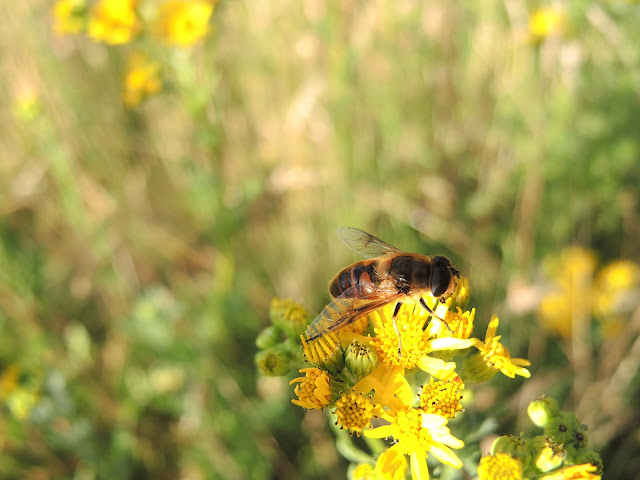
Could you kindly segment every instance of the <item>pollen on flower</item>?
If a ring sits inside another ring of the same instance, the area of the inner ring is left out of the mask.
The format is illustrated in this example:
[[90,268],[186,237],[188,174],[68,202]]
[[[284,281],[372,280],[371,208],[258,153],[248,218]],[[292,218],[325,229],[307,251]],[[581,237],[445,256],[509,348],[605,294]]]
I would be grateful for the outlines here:
[[481,458],[477,471],[480,480],[521,480],[523,477],[523,468],[521,462],[517,459],[513,458],[507,454],[501,453],[493,455],[487,455]]
[[376,416],[377,409],[369,398],[353,392],[342,395],[340,399],[335,402],[336,409],[334,413],[337,417],[337,424],[342,428],[358,435],[366,428],[370,427],[370,420]]
[[459,384],[456,382],[447,382],[439,380],[435,382],[431,379],[429,384],[423,386],[423,391],[420,397],[420,407],[427,413],[437,414],[447,418],[454,418],[457,413],[464,410],[459,402],[462,397]]
[[398,446],[399,450],[406,454],[410,454],[416,451],[416,449],[424,448],[432,443],[432,437],[427,429],[423,428],[422,421],[423,411],[416,409],[409,409],[407,410],[401,410],[397,411],[393,422],[394,430],[393,437],[399,441]]
[[293,391],[297,395],[298,399],[292,399],[292,403],[307,409],[321,409],[329,404],[332,397],[332,393],[329,381],[329,377],[326,372],[316,368],[306,368],[298,370],[301,373],[305,373],[305,377],[299,377],[291,381],[290,384],[299,383]]
[[372,341],[372,345],[376,350],[381,361],[392,366],[398,366],[408,369],[415,368],[422,357],[426,356],[429,336],[423,329],[426,317],[419,315],[413,315],[413,311],[409,312],[402,309],[395,320],[398,332],[394,327],[390,311],[385,311],[380,314],[380,321],[376,323],[375,332],[376,336]]
[[445,318],[446,325],[442,324],[442,322],[436,334],[437,337],[451,336],[455,338],[466,339],[471,336],[473,329],[475,314],[475,308],[470,311],[463,312],[458,306],[455,312],[451,310],[447,311]]

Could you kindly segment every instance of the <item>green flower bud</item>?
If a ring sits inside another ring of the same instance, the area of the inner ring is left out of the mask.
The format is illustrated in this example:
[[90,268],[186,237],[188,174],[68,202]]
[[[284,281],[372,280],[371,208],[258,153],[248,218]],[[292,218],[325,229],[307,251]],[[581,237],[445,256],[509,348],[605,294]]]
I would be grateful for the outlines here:
[[258,348],[262,350],[272,347],[280,343],[282,338],[277,328],[272,325],[262,330],[256,339],[255,343]]
[[558,415],[560,411],[556,400],[552,398],[544,396],[531,402],[528,407],[527,411],[530,418],[535,425],[539,427],[544,427],[552,417],[554,417]]
[[292,357],[289,351],[285,348],[279,345],[258,352],[255,357],[255,362],[260,374],[267,376],[283,376],[290,370],[293,365],[292,362]]
[[290,299],[284,299],[274,298],[271,303],[269,314],[270,320],[275,327],[279,328],[290,338],[298,338],[302,333],[310,322],[310,316],[308,311],[301,305]]
[[588,441],[588,437],[586,433],[587,427],[579,423],[577,419],[573,413],[561,411],[560,414],[554,417],[545,425],[544,430],[545,434],[553,438],[555,442],[569,446],[570,445],[576,448],[583,448],[587,446]]
[[514,458],[519,458],[525,466],[529,460],[529,449],[526,442],[523,438],[513,435],[504,435],[495,439],[491,448],[491,454],[495,455],[499,453],[504,453],[509,455]]
[[345,354],[345,367],[360,379],[372,372],[378,364],[378,357],[374,350],[367,344],[354,340],[347,348]]

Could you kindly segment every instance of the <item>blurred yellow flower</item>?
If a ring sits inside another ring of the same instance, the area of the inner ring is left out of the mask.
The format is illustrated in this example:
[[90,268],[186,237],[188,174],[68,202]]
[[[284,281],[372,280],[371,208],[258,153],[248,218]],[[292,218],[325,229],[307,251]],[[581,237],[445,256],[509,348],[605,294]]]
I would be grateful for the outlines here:
[[53,7],[53,19],[54,17],[53,30],[57,36],[62,36],[66,34],[73,34],[81,32],[84,27],[84,20],[83,16],[86,8],[86,0],[58,0]]
[[392,449],[387,449],[377,458],[375,470],[384,480],[403,480],[406,478],[407,462],[405,456]]
[[530,18],[529,27],[532,34],[537,37],[545,37],[561,33],[564,29],[566,21],[566,13],[563,8],[556,6],[552,6],[548,7],[542,8],[533,13]]
[[572,246],[563,250],[559,256],[548,259],[545,263],[545,268],[547,275],[553,278],[553,289],[544,296],[540,303],[537,314],[540,321],[546,328],[561,335],[565,338],[571,338],[575,321],[583,322],[588,320],[592,302],[592,282],[597,260],[593,251],[577,246]]
[[87,33],[89,37],[95,41],[113,45],[118,44],[124,44],[130,41],[140,30],[140,24],[135,11],[137,0],[100,0],[93,8],[90,14]]
[[374,466],[368,463],[363,463],[356,466],[349,477],[352,480],[405,480],[406,477],[407,463],[405,456],[392,449],[387,449],[379,455],[374,468]]
[[605,316],[617,313],[619,310],[623,310],[627,307],[632,307],[632,305],[627,305],[630,296],[637,296],[636,290],[640,285],[640,267],[632,261],[622,260],[608,264],[599,271],[594,283],[594,314],[601,316]]
[[130,59],[128,71],[124,78],[123,95],[123,101],[126,106],[131,108],[140,104],[143,100],[159,91],[163,85],[159,75],[160,71],[160,64],[154,61],[149,59],[144,55],[140,53],[135,53]]
[[160,6],[158,19],[155,25],[154,31],[161,39],[167,43],[183,47],[189,46],[195,43],[207,34],[209,28],[208,23],[214,7],[215,2],[200,0],[170,0],[165,2]]
[[16,364],[9,364],[0,374],[0,401],[4,402],[7,407],[14,417],[19,420],[23,420],[27,419],[33,409],[38,403],[40,398],[39,391],[42,376],[41,372],[32,370],[26,370]]

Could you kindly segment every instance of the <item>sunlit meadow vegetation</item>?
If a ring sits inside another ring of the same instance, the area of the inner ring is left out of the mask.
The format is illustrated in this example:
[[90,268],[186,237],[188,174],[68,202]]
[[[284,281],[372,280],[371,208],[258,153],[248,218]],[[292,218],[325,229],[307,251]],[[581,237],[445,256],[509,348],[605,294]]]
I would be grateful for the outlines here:
[[[483,339],[493,313],[499,317],[502,340],[513,356],[530,360],[530,378],[498,376],[462,394],[464,410],[447,424],[465,446],[455,453],[466,462],[460,470],[429,463],[432,478],[498,478],[492,469],[510,463],[506,456],[477,465],[499,435],[541,434],[527,416],[528,403],[544,394],[587,426],[589,447],[602,456],[605,478],[640,478],[640,270],[640,4],[623,0],[562,2],[279,1],[29,0],[0,4],[0,113],[0,478],[307,479],[345,478],[355,465],[349,444],[366,450],[363,438],[336,433],[326,411],[301,409],[289,381],[305,376],[292,367],[283,377],[259,376],[254,359],[273,297],[292,298],[316,315],[329,300],[326,284],[338,270],[358,259],[340,243],[334,229],[346,225],[362,228],[407,251],[447,254],[469,280],[476,318],[473,336]],[[377,474],[365,458],[360,476]],[[590,478],[582,471],[554,478]]]

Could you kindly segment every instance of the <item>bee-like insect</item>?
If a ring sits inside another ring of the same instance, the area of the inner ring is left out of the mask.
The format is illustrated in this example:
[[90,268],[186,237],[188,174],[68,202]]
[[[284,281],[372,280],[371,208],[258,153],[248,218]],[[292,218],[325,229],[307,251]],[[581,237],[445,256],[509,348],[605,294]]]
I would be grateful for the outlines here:
[[394,321],[404,301],[419,302],[430,314],[434,315],[433,311],[424,300],[423,296],[428,295],[436,298],[443,303],[456,291],[459,272],[447,257],[438,255],[433,257],[414,253],[406,253],[366,232],[355,228],[346,227],[338,229],[338,233],[342,240],[349,248],[367,259],[355,263],[341,270],[330,283],[329,291],[333,299],[305,330],[305,343],[320,339],[326,334],[340,330],[360,318],[392,302],[397,302],[392,316],[393,326],[400,335]]

